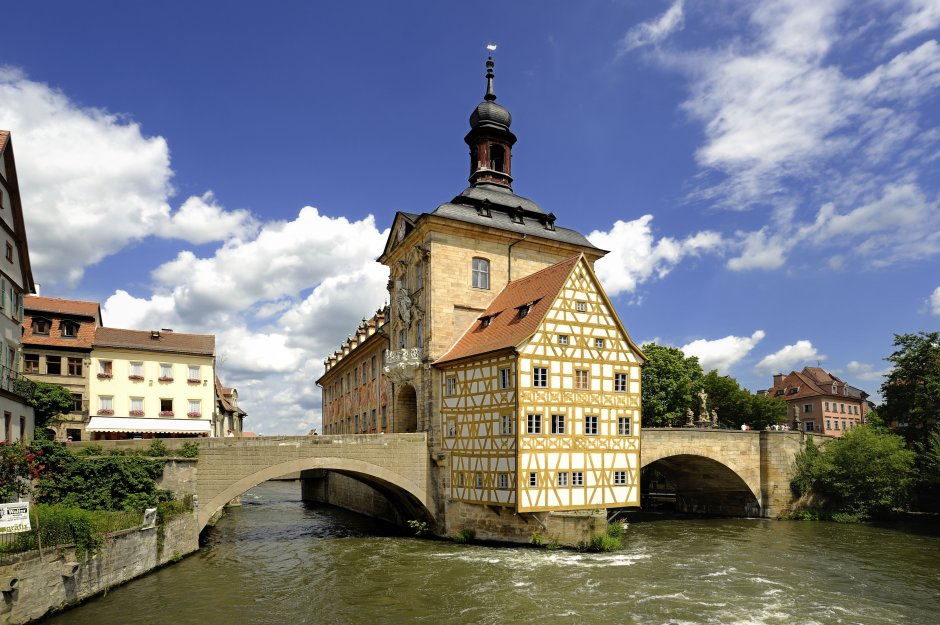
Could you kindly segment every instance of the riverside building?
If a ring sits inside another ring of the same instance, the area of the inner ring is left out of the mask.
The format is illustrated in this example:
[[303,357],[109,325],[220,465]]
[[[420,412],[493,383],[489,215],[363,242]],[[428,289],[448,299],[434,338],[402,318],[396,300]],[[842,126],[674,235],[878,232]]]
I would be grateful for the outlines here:
[[[640,366],[646,359],[628,335],[592,269],[595,261],[607,254],[576,231],[559,225],[554,214],[513,192],[511,114],[495,100],[493,58],[487,60],[485,97],[470,115],[470,130],[464,139],[470,152],[470,187],[428,213],[397,212],[379,261],[389,268],[389,311],[380,335],[388,349],[383,370],[390,384],[390,414],[396,430],[428,432],[433,481],[445,534],[472,526],[480,537],[526,540],[536,531],[558,536],[574,526],[576,533],[606,522],[606,508],[639,505]],[[324,434],[343,433],[333,427],[338,375],[328,378],[337,365],[328,360],[323,396]]]

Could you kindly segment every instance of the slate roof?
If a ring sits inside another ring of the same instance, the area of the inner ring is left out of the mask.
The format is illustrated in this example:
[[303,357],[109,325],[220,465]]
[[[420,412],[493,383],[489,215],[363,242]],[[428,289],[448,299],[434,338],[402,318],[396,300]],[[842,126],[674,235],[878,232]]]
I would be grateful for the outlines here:
[[100,318],[100,305],[96,302],[90,302],[28,295],[24,301],[24,311],[35,311],[53,314],[61,314],[92,318]]
[[[475,321],[450,349],[436,361],[436,365],[463,358],[515,347],[534,334],[581,256],[579,255],[509,283],[496,296],[478,319],[490,318],[489,325],[484,328],[479,320]],[[518,308],[530,303],[534,303],[525,317],[520,317]]]
[[152,338],[152,332],[102,327],[98,327],[95,334],[93,348],[105,347],[196,355],[213,356],[215,347],[215,335],[190,334],[164,331],[159,331],[159,338]]

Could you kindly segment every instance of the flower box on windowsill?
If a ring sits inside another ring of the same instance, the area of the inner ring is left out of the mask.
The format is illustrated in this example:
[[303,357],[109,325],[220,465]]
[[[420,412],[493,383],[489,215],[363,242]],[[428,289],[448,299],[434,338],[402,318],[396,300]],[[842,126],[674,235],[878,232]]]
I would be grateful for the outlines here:
[[112,415],[114,414],[114,410],[112,409],[99,409],[97,412],[98,415]]
[[187,381],[190,384],[200,384],[202,380],[200,379],[189,378]]
[[160,411],[159,414],[160,417],[173,417],[174,415],[174,411]]
[[130,375],[129,374],[128,379],[132,381],[142,381],[145,379],[144,376],[140,375]]
[[198,418],[202,416],[200,412],[189,412],[188,411],[187,416],[193,418]]
[[98,373],[97,376],[98,379],[110,379],[113,377],[111,373]]
[[172,377],[164,376],[160,376],[157,381],[164,382],[171,382],[175,379]]
[[144,416],[145,412],[142,410],[130,410],[129,413],[130,416]]

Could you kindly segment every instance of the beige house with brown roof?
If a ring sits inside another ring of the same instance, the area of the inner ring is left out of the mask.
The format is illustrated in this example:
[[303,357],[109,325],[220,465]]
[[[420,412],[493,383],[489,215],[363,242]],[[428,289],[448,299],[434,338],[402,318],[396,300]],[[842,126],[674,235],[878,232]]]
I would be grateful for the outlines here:
[[86,439],[85,428],[89,418],[88,405],[89,390],[87,370],[90,364],[92,345],[96,330],[102,323],[99,303],[27,295],[24,305],[24,331],[22,346],[21,370],[26,377],[36,381],[58,384],[67,388],[73,396],[72,410],[47,425],[61,441],[69,436],[73,440]]
[[165,330],[144,331],[99,327],[96,331],[92,347],[89,375],[90,419],[86,429],[96,440],[109,439],[196,436],[211,436],[215,430],[214,419],[216,412],[215,389],[215,337],[211,335],[186,334]]
[[868,393],[850,385],[836,376],[818,367],[804,367],[802,371],[792,371],[788,374],[775,374],[773,386],[763,393],[785,400],[788,406],[788,421],[794,429],[834,436],[842,436],[846,431],[864,423],[868,410]]

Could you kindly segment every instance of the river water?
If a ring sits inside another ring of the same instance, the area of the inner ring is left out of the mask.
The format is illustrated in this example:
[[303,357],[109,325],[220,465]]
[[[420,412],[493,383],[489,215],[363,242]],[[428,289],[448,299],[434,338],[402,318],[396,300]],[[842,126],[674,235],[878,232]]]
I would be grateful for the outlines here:
[[632,523],[625,532],[625,549],[612,555],[458,544],[406,537],[396,529],[336,508],[302,503],[297,482],[269,482],[245,494],[243,507],[231,510],[209,534],[204,549],[186,559],[45,621],[54,625],[377,624],[427,623],[432,624],[534,623],[545,624],[932,624],[940,623],[940,537],[867,526],[756,520],[678,520]]

